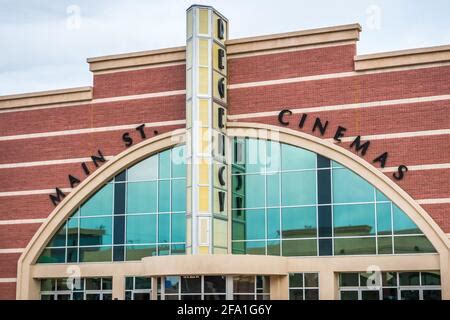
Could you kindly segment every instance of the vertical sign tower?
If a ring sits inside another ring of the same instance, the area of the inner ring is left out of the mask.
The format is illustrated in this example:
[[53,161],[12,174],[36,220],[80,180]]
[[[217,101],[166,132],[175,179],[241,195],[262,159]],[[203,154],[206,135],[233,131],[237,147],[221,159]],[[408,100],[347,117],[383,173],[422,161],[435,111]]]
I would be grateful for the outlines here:
[[227,145],[226,130],[227,104],[227,64],[225,42],[228,36],[228,20],[210,6],[194,5],[187,9],[186,56],[186,122],[187,133],[186,137],[187,173],[187,253],[198,254],[228,253],[228,244],[227,233],[229,216],[227,207],[228,191]]

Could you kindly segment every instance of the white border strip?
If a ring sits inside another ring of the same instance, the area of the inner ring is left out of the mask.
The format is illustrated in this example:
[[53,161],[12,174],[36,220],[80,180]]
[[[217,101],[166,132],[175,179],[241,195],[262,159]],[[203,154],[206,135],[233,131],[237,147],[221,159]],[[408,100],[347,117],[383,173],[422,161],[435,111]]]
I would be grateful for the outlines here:
[[[324,106],[289,109],[295,114],[317,112],[336,111],[352,109],[368,108],[373,107],[415,103],[426,102],[441,101],[446,100],[450,100],[450,95],[440,95],[436,96],[431,96],[412,98],[378,101],[362,103],[358,103]],[[267,112],[245,113],[247,114],[229,115],[227,120],[235,120],[253,118],[265,117],[278,116],[279,111],[267,111]]]
[[0,283],[13,283],[17,282],[17,278],[0,278]]
[[0,249],[0,254],[17,253],[21,253],[23,252],[25,248],[7,248],[5,249]]
[[[58,131],[17,135],[5,136],[0,137],[0,141],[6,141],[24,139],[61,136],[81,134],[113,131],[133,129],[142,124],[131,124],[127,125],[113,126],[104,127],[100,127],[80,129]],[[172,120],[166,121],[145,123],[145,127],[156,127],[163,126],[178,125],[185,124],[187,120]]]
[[[385,134],[371,135],[361,136],[361,140],[376,140],[395,139],[402,138],[421,137],[426,136],[445,135],[450,134],[450,129],[439,129],[435,130],[429,130],[410,132],[405,132]],[[341,138],[342,142],[350,142],[354,140],[356,136],[347,137]],[[328,138],[327,141],[332,142],[337,142],[332,138]]]
[[[50,194],[55,193],[55,189],[41,189],[39,190],[30,190],[16,191],[0,192],[0,197],[16,196],[33,195],[46,194]],[[72,188],[61,188],[59,189],[63,192],[68,193],[72,191]]]
[[[41,166],[52,165],[69,164],[76,163],[89,162],[93,160],[89,157],[88,157],[83,158],[62,159],[54,160],[37,161],[31,162],[14,163],[8,164],[0,164],[0,169],[20,168],[25,167]],[[107,160],[111,160],[114,156],[105,156],[103,157]]]
[[420,204],[443,204],[450,203],[450,198],[435,198],[433,199],[419,199],[415,201]]
[[0,226],[3,225],[8,225],[27,224],[39,224],[43,223],[46,219],[42,218],[43,219],[24,219],[6,220],[0,220]]
[[[436,164],[418,165],[408,166],[408,170],[411,171],[433,170],[436,169],[450,169],[450,163],[444,163],[440,164]],[[380,170],[383,172],[395,172],[399,169],[396,167],[386,167]]]

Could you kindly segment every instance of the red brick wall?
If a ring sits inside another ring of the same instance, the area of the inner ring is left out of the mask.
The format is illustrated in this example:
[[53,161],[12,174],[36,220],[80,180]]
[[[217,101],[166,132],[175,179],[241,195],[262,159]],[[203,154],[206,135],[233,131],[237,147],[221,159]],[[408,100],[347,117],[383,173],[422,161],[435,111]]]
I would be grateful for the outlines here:
[[[282,109],[307,108],[449,94],[450,66],[391,72],[391,71],[353,76],[247,88],[230,88],[229,93],[229,114],[233,115],[272,111],[274,115],[264,117],[248,115],[242,121],[278,125],[276,113]],[[85,104],[62,107],[0,113],[0,137],[36,133],[127,125],[185,119],[185,95],[178,94],[170,96]],[[367,135],[443,129],[450,128],[448,101],[435,101],[381,106],[334,111],[308,112],[308,119],[303,129],[298,128],[299,114],[290,117],[290,128],[318,136],[310,131],[316,116],[330,123],[324,138],[331,138],[338,125],[347,127],[346,136]],[[339,73],[353,71],[353,58],[356,52],[354,44],[330,47],[229,59],[229,85],[243,84],[250,82]],[[101,149],[104,155],[114,156],[126,149],[121,139],[123,131],[129,131],[137,143],[141,140],[137,131],[130,129],[45,137],[0,140],[0,164],[89,157]],[[100,99],[185,89],[185,65],[94,75],[94,99]],[[389,151],[388,166],[450,163],[450,141],[446,134],[411,138],[372,140],[368,154],[364,157],[368,162],[384,151]],[[79,163],[13,168],[0,168],[0,192],[51,189],[56,186],[68,188],[67,174],[73,174],[80,178],[85,178]],[[415,199],[450,198],[450,169],[409,171],[398,184]],[[0,196],[0,220],[39,219],[47,217],[53,209],[47,194]],[[41,224],[22,224],[0,225],[0,249],[24,248]],[[445,232],[450,232],[449,204],[422,205]],[[15,278],[19,253],[1,253],[0,258],[0,278]],[[0,299],[15,299],[15,283],[0,283]],[[145,129],[150,138],[154,129],[161,133],[184,127],[180,124]],[[349,142],[339,144],[348,150]],[[95,169],[91,162],[88,167]]]

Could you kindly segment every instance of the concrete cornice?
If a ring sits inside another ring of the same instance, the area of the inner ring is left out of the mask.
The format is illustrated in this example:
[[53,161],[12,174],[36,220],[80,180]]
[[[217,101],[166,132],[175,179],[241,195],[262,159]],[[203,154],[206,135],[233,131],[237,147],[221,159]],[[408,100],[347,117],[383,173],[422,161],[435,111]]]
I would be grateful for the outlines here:
[[419,65],[436,63],[449,62],[450,60],[450,45],[445,45],[443,46],[438,46],[405,50],[355,56],[354,60],[355,62],[355,70],[360,71],[389,68],[407,66]]
[[46,91],[11,95],[0,96],[0,110],[3,109],[17,108],[33,106],[78,102],[88,101],[92,99],[92,87],[88,86],[84,87],[81,87],[57,90]]

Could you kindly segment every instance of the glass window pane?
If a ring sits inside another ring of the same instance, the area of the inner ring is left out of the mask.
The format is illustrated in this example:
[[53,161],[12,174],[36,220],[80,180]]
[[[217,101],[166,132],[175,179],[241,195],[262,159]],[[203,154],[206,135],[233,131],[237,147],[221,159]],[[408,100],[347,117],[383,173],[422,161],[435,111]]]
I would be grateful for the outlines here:
[[339,283],[340,287],[355,287],[359,286],[359,274],[357,273],[340,273],[339,278]]
[[393,252],[393,246],[392,248],[393,242],[392,237],[378,237],[378,254],[392,254]]
[[386,201],[390,201],[383,193],[376,189],[376,200],[377,202]]
[[181,145],[183,146],[178,146],[172,149],[172,177],[175,178],[182,177],[186,177],[186,166],[185,161],[186,153],[185,155],[186,150],[185,145]]
[[157,254],[157,246],[155,245],[136,245],[132,246],[127,246],[126,249],[126,260],[129,261],[141,260],[144,257],[152,256],[156,256]]
[[372,235],[375,233],[375,213],[373,204],[358,204],[356,205],[339,205],[333,206],[334,224],[334,236],[349,236]]
[[233,279],[233,292],[236,293],[255,293],[255,276],[234,276]]
[[362,291],[361,294],[362,300],[380,300],[379,291],[369,290],[371,291]]
[[382,285],[385,286],[397,286],[397,273],[395,272],[382,272]]
[[112,259],[112,247],[110,246],[104,246],[102,247],[80,247],[79,252],[80,257],[79,261],[82,262],[94,262],[111,261]]
[[281,146],[279,142],[269,141],[267,141],[267,147],[266,170],[268,172],[272,172],[279,171],[281,168]]
[[280,204],[280,176],[277,172],[277,174],[269,174],[266,176],[267,186],[267,193],[266,198],[267,204],[265,204],[269,207],[274,206],[279,206]]
[[50,247],[62,247],[66,246],[66,223],[64,223],[60,229],[58,231],[53,237],[50,241],[47,246]]
[[155,155],[141,161],[129,168],[127,173],[128,175],[128,181],[143,181],[156,180],[158,177],[158,157],[159,156]]
[[93,218],[80,218],[80,245],[82,246],[99,245],[112,244],[112,217],[95,217]]
[[266,140],[250,139],[246,139],[245,152],[246,150],[245,165],[246,173],[258,173],[265,172],[266,158]]
[[283,256],[317,256],[317,242],[314,238],[313,240],[282,240],[282,252]]
[[278,208],[274,209],[267,209],[267,239],[279,239],[281,234],[280,223],[280,210],[281,209]]
[[141,244],[156,243],[156,214],[148,214],[146,215],[130,215],[126,216],[126,234],[127,244]]
[[132,183],[128,183],[127,188],[127,213],[155,213],[157,206],[157,182],[136,182]]
[[55,291],[56,289],[56,283],[55,279],[42,279],[41,282],[41,291]]
[[394,250],[395,254],[412,253],[432,253],[436,252],[433,246],[428,239],[424,236],[394,236]]
[[419,290],[401,290],[401,300],[419,300]]
[[207,293],[225,293],[226,291],[226,277],[224,276],[205,276],[204,279],[204,292]]
[[80,213],[82,216],[101,215],[108,215],[112,214],[113,194],[113,184],[107,184],[99,190],[86,202],[81,206]]
[[281,247],[280,249],[281,244],[279,240],[271,240],[267,241],[267,255],[269,255],[280,256],[281,254]]
[[306,273],[304,274],[305,278],[305,287],[317,287],[319,286],[318,273]]
[[185,242],[186,240],[186,217],[184,213],[176,213],[171,215],[172,219],[172,242]]
[[289,276],[289,287],[295,288],[296,287],[303,287],[303,273],[290,273]]
[[181,293],[201,293],[201,277],[199,276],[182,276],[181,279]]
[[246,210],[246,240],[252,240],[265,239],[265,214],[264,210]]
[[297,208],[282,208],[282,236],[284,239],[291,238],[309,238],[317,236],[316,221],[316,207],[301,207]]
[[159,212],[170,212],[170,203],[171,205],[170,196],[170,182],[169,180],[165,180],[163,181],[159,181],[158,197],[159,201]]
[[288,172],[282,174],[282,204],[287,206],[300,205],[307,205],[316,204],[316,171],[302,171],[300,172]]
[[67,225],[67,246],[77,246],[78,244],[78,232],[79,222],[79,218],[75,217],[77,218],[70,218]]
[[245,189],[245,199],[246,205],[245,203],[246,208],[257,208],[265,206],[265,180],[263,175],[244,175]]
[[374,200],[374,188],[365,180],[355,173],[348,169],[333,169],[333,199],[334,203],[370,202]]
[[438,272],[423,272],[421,273],[422,281],[422,286],[427,285],[439,285],[441,284],[440,277],[440,273]]
[[418,272],[400,272],[399,275],[399,281],[400,286],[416,286],[420,285],[420,273]]
[[398,300],[398,293],[397,288],[382,288],[383,301],[384,300]]
[[172,180],[172,211],[176,212],[181,211],[185,211],[186,209],[186,180],[184,179],[175,179],[177,180]]
[[341,291],[340,294],[341,298],[339,299],[344,300],[358,300],[358,291]]
[[178,294],[179,288],[180,277],[178,276],[167,276],[163,279],[165,279],[164,284],[165,293],[168,294]]
[[159,214],[158,217],[158,242],[161,243],[166,243],[170,242],[170,214]]
[[397,234],[422,234],[422,233],[415,223],[400,209],[395,205],[393,205],[393,211],[394,229],[394,233]]
[[151,289],[151,278],[147,277],[136,277],[135,280],[135,289]]
[[310,151],[294,146],[286,144],[282,144],[281,148],[282,170],[312,169],[316,168],[316,154]]
[[376,242],[374,236],[369,238],[336,238],[334,241],[335,246],[334,250],[335,255],[353,255],[372,254],[376,254]]
[[162,179],[166,178],[170,178],[170,169],[171,165],[170,158],[170,150],[166,150],[166,151],[161,152],[158,154],[159,162],[158,160],[159,170],[159,178]]
[[246,241],[244,245],[246,245],[245,246],[244,250],[245,254],[261,255],[265,255],[266,254],[265,249],[266,246],[265,241]]
[[442,290],[424,290],[423,293],[423,300],[442,300],[441,291]]
[[150,300],[150,293],[143,293],[135,292],[134,295],[134,300],[139,300],[141,301],[146,300]]
[[376,205],[377,215],[377,234],[380,235],[388,235],[392,234],[392,230],[391,209],[391,204],[389,203],[379,203]]
[[305,289],[305,300],[313,301],[314,300],[319,300],[319,290],[317,289]]
[[303,289],[290,289],[289,292],[289,300],[303,300]]
[[134,277],[126,277],[125,282],[125,289],[128,290],[133,290],[134,286]]

